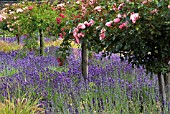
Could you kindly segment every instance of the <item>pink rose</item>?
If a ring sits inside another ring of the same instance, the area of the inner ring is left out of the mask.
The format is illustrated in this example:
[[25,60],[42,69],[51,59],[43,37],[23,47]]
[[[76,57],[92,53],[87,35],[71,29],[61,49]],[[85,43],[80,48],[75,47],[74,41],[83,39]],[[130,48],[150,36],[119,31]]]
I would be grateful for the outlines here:
[[86,27],[84,23],[79,23],[77,27],[79,29],[85,29]]
[[100,33],[104,33],[106,30],[107,29],[103,28],[102,29]]
[[91,24],[86,21],[84,23],[85,26],[89,27]]
[[91,5],[93,5],[95,2],[95,0],[90,0],[89,3]]
[[95,21],[91,19],[90,20],[89,24],[90,22],[90,26],[94,25]]
[[100,40],[103,40],[105,37],[105,33],[106,29],[104,28],[103,27],[100,33]]
[[99,11],[100,12],[102,8],[100,7],[102,6],[97,6],[97,8],[96,6],[94,10]]
[[0,14],[0,22],[4,21],[3,20],[3,18]]
[[76,43],[79,44],[80,44],[80,39],[78,38],[76,38]]
[[78,38],[84,37],[86,35],[84,34],[82,32],[77,34]]
[[110,27],[112,26],[113,21],[110,21],[106,23],[105,26]]
[[119,10],[123,9],[121,8],[126,4],[122,3],[118,6],[118,10]]
[[112,7],[113,10],[116,11],[117,11],[116,3],[114,3]]
[[131,13],[130,20],[132,20],[132,23],[136,23],[136,20],[140,18],[139,13]]
[[153,14],[158,13],[158,10],[156,9],[153,10],[149,13]]
[[168,5],[168,9],[170,9],[170,5]]
[[76,32],[78,33],[79,31],[78,27],[77,29],[76,27],[73,31],[73,33]]
[[119,29],[124,29],[122,28],[127,27],[128,21],[127,21],[123,23],[119,26]]
[[117,18],[112,21],[115,23],[119,23],[120,22],[120,18]]
[[105,37],[105,33],[101,33],[100,36],[100,40],[103,40]]

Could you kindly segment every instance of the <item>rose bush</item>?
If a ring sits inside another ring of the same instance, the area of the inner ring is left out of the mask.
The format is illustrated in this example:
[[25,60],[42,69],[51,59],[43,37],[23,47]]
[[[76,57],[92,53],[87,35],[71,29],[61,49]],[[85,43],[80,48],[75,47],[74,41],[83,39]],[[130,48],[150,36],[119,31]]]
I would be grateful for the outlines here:
[[[66,42],[71,39],[76,41],[78,43],[82,42],[86,39],[86,44],[88,49],[97,52],[104,51],[103,55],[107,56],[113,53],[119,53],[122,60],[126,59],[134,66],[143,66],[147,71],[152,72],[158,74],[158,78],[160,79],[160,74],[166,75],[170,70],[169,64],[170,58],[169,43],[170,45],[170,18],[169,1],[145,1],[141,2],[133,1],[127,1],[123,3],[115,3],[108,1],[103,2],[97,0],[90,5],[89,1],[79,1],[80,19],[82,19],[78,21],[73,19],[74,27],[70,28],[70,29],[64,40]],[[170,80],[168,75],[164,77],[165,82],[166,90],[169,91],[169,86]],[[88,24],[91,19],[95,22],[92,26],[88,26]],[[167,97],[170,96],[167,91]],[[169,98],[167,101],[170,102]]]

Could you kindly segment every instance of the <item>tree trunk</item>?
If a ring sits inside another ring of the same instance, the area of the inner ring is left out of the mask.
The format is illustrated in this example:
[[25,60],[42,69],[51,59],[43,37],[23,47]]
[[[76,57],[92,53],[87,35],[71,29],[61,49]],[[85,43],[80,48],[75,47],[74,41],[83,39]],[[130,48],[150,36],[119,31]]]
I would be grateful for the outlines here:
[[18,45],[20,45],[20,38],[18,34],[16,34],[16,37]]
[[88,76],[88,53],[87,44],[87,40],[83,38],[82,45],[82,75],[84,79],[85,83]]
[[159,89],[160,94],[162,103],[165,103],[166,99],[165,85],[164,78],[162,74],[160,73],[158,73],[158,77]]
[[43,56],[44,54],[44,40],[42,30],[41,29],[39,30],[40,36],[40,56]]

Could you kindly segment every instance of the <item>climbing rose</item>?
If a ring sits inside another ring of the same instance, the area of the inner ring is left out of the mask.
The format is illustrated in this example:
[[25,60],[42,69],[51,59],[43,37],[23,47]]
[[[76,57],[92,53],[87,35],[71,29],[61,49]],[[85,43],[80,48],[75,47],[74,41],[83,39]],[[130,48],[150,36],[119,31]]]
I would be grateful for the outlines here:
[[120,22],[120,18],[117,18],[112,21],[115,23],[119,23]]
[[114,21],[110,21],[105,24],[107,27],[111,27],[113,22]]
[[131,13],[130,20],[132,20],[132,23],[136,23],[136,20],[140,18],[139,13]]

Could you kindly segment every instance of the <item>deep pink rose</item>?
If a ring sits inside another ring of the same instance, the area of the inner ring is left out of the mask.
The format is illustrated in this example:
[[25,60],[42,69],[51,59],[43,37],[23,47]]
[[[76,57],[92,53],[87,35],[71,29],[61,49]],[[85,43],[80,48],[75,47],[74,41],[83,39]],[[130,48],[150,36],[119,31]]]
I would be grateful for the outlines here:
[[65,18],[65,15],[61,13],[61,14],[58,15],[62,18]]
[[28,9],[31,10],[33,9],[33,6],[29,6]]
[[56,18],[57,24],[60,24],[61,23],[61,19],[60,18]]

